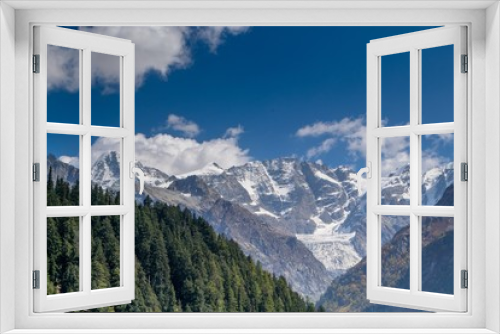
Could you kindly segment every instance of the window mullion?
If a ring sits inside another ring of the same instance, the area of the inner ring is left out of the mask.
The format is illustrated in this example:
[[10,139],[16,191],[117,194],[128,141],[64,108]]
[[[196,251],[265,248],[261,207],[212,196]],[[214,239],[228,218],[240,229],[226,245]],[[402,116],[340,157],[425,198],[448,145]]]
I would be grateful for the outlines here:
[[410,126],[395,126],[391,127],[380,127],[373,130],[373,135],[379,138],[389,138],[394,137],[409,136],[409,135],[411,131],[412,130]]
[[81,243],[80,247],[81,251],[80,268],[81,268],[80,279],[83,279],[80,282],[80,290],[81,290],[87,293],[91,293],[91,218],[90,214],[88,214],[81,218],[82,222],[81,237],[80,236]]
[[[82,280],[80,284],[83,288],[83,292],[91,293],[91,216],[89,211],[82,217],[81,242],[81,254],[80,265],[82,269],[81,274]],[[91,125],[91,52],[89,48],[83,50],[82,80],[81,99],[82,103],[81,108],[82,123],[85,128],[90,129]],[[91,203],[91,132],[87,131],[82,137],[83,146],[82,155],[82,159],[80,160],[81,174],[80,176],[83,202],[83,206],[90,209]]]
[[[81,107],[82,111],[82,125],[88,130],[91,125],[91,51],[88,49],[83,49],[83,59],[81,99],[82,103]],[[81,151],[82,157],[80,161],[81,174],[80,178],[81,185],[80,185],[83,190],[82,199],[83,197],[83,206],[90,207],[91,203],[91,135],[90,131],[86,131],[86,133],[82,136],[83,146]]]
[[415,293],[418,291],[420,267],[420,246],[421,242],[419,234],[419,217],[413,212],[413,208],[420,203],[420,197],[419,193],[420,183],[420,155],[419,151],[420,143],[420,137],[414,131],[415,127],[419,124],[420,84],[420,71],[419,50],[413,48],[410,52],[410,125],[411,129],[410,138],[410,206],[411,210],[410,219],[410,292]]
[[380,177],[379,173],[380,159],[380,139],[374,135],[374,131],[380,126],[381,120],[380,106],[381,108],[380,95],[381,60],[379,56],[370,52],[370,45],[369,43],[367,55],[367,97],[371,103],[367,103],[367,166],[371,162],[372,172],[372,178],[367,180],[367,191],[366,195],[367,203],[367,260],[367,278],[367,295],[368,299],[373,298],[373,293],[380,284],[380,253],[378,249],[380,242],[380,227],[379,216],[374,213],[373,209],[380,204]]
[[[423,124],[419,124],[412,128],[413,132],[419,135],[444,134],[449,134],[454,133],[454,122],[449,122],[445,123]],[[420,117],[418,118],[421,118],[421,114]]]

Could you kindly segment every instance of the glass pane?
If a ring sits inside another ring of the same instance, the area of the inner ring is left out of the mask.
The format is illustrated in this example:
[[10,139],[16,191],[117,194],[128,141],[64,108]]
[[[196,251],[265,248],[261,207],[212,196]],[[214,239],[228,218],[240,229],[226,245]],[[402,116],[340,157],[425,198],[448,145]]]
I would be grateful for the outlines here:
[[449,45],[433,48],[425,49],[421,50],[421,58],[422,70],[421,74],[422,114],[422,123],[431,123],[454,122],[454,61],[453,57],[454,49],[453,45]]
[[410,120],[410,52],[381,56],[381,108],[382,126],[396,126],[409,124]]
[[422,159],[422,189],[422,205],[438,206],[453,206],[454,160],[454,134],[442,134],[440,135],[421,135]]
[[121,139],[117,138],[99,137],[92,137],[92,147],[91,151],[92,157],[91,180],[92,184],[91,205],[120,205],[120,190],[121,170],[120,161]]
[[449,294],[453,294],[454,290],[453,286],[454,276],[454,219],[450,217],[422,217],[422,254],[422,291]]
[[80,291],[79,290],[79,217],[60,217],[56,218],[47,218],[47,294],[49,295]]
[[67,206],[80,205],[79,176],[79,159],[80,137],[75,135],[47,134],[47,206]]
[[80,123],[80,101],[79,90],[80,92],[79,64],[80,50],[57,46],[47,45],[47,122],[78,124]]
[[403,289],[410,289],[410,271],[409,267],[410,263],[410,232],[409,228],[410,220],[410,216],[380,216],[382,236],[383,237],[387,230],[394,230],[394,223],[397,222],[402,225],[389,242],[382,246],[381,259],[381,286],[388,287]]
[[91,102],[91,121],[92,125],[103,126],[120,127],[120,57],[116,56],[92,52],[92,79]]
[[409,205],[410,201],[409,191],[410,183],[410,158],[409,137],[394,137],[390,138],[381,138],[381,198],[381,205]]
[[95,216],[91,218],[92,226],[92,281],[91,285],[93,290],[120,286],[120,216]]

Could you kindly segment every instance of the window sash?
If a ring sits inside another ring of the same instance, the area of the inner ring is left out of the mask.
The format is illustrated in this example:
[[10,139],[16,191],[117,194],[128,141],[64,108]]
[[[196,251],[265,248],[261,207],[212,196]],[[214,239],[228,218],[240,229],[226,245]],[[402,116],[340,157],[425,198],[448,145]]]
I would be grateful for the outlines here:
[[[348,329],[359,328],[359,332],[380,332],[375,328],[397,328],[399,333],[413,332],[419,327],[424,334],[430,327],[434,333],[440,328],[469,328],[468,333],[485,333],[485,287],[498,286],[496,281],[484,282],[485,260],[493,266],[497,258],[496,253],[485,253],[484,233],[488,220],[483,219],[484,183],[483,172],[478,168],[470,169],[470,191],[474,193],[474,201],[468,203],[475,231],[468,243],[470,254],[469,262],[474,270],[474,278],[469,281],[470,307],[467,313],[371,314],[279,314],[267,315],[239,314],[221,315],[127,314],[33,314],[30,281],[31,259],[33,251],[31,242],[33,213],[31,209],[32,195],[31,181],[25,176],[30,174],[31,156],[18,154],[15,161],[18,172],[15,179],[20,197],[29,199],[16,201],[16,245],[15,250],[16,302],[16,328],[40,328],[67,328],[66,332],[71,332],[71,328],[84,328],[93,333],[105,332],[93,328],[122,329],[143,328],[140,332],[147,328],[218,328],[220,333],[229,327],[232,332],[240,332],[237,328],[291,328],[302,328],[301,332],[315,332],[314,328]],[[289,4],[279,3],[280,10],[273,10],[271,3],[252,6],[250,10],[221,7],[219,3],[213,10],[190,10],[174,8],[152,9],[135,10],[119,9],[108,11],[103,20],[102,9],[95,9],[95,5],[89,4],[88,9],[40,10],[43,2],[29,11],[17,10],[16,25],[17,46],[16,59],[16,73],[23,74],[16,77],[16,87],[26,87],[17,91],[16,118],[9,120],[12,125],[27,131],[32,127],[30,115],[32,109],[30,84],[32,79],[27,66],[31,61],[30,26],[33,22],[52,24],[59,22],[73,26],[92,25],[202,25],[208,21],[216,25],[240,24],[245,25],[267,25],[271,22],[276,25],[371,25],[376,26],[399,25],[423,25],[434,26],[459,22],[469,22],[471,42],[468,49],[473,53],[487,57],[472,57],[470,64],[476,68],[484,68],[485,60],[497,63],[498,57],[491,50],[485,53],[484,40],[492,32],[483,30],[484,22],[498,23],[498,19],[487,20],[480,3],[448,2],[442,5],[447,9],[426,8],[416,9],[412,3],[400,3],[398,9],[384,10],[377,1],[372,4],[378,15],[373,15],[374,9],[346,10],[338,7],[337,3],[331,3],[332,8],[320,8],[312,2],[301,1],[302,5],[309,10],[293,9]],[[472,85],[468,95],[472,113],[467,117],[475,116],[475,122],[468,125],[468,129],[476,134],[468,140],[472,156],[480,167],[484,160],[484,133],[483,128],[485,79],[493,80],[496,87],[495,71],[479,71],[467,80]],[[18,152],[32,152],[31,144],[18,130],[16,148]],[[496,148],[497,141],[486,141],[487,147]],[[495,308],[491,298],[486,298],[486,304]],[[491,192],[498,188],[491,182],[488,186]],[[487,45],[498,44],[493,37]],[[488,234],[491,239],[497,240],[496,234]],[[492,104],[494,99],[488,98],[486,104]],[[172,7],[167,2],[158,5]],[[207,1],[207,8],[211,7],[212,1]],[[60,3],[57,7],[73,5]],[[490,114],[494,116],[496,109],[492,108]],[[284,8],[291,15],[283,15]]]
[[[467,188],[466,183],[460,180],[460,162],[467,162],[466,116],[467,98],[467,76],[460,72],[461,54],[466,54],[466,28],[455,26],[424,31],[371,41],[367,48],[367,161],[372,167],[372,178],[367,181],[367,298],[372,302],[387,305],[426,310],[454,311],[463,312],[467,311],[467,289],[461,289],[461,278],[460,271],[467,268]],[[454,123],[420,124],[421,92],[420,71],[421,49],[454,44]],[[454,295],[445,295],[420,291],[421,277],[421,255],[422,247],[420,216],[433,216],[454,217]],[[420,205],[421,173],[421,150],[420,135],[454,133],[454,207],[433,207]],[[381,256],[382,248],[380,220],[382,214],[410,216],[410,290],[405,290],[385,287],[381,286]],[[410,122],[409,126],[382,127],[381,116],[381,57],[402,52],[410,52]],[[380,138],[407,136],[410,140],[410,205],[405,206],[380,205],[381,201],[381,149]]]
[[[40,270],[40,288],[33,290],[35,312],[62,312],[128,303],[134,298],[135,290],[134,211],[134,180],[129,177],[129,161],[134,161],[135,151],[134,107],[134,45],[130,41],[62,28],[41,26],[35,27],[34,46],[34,54],[40,54],[40,73],[34,74],[34,160],[40,163],[40,181],[34,184],[34,270]],[[80,124],[47,123],[47,45],[55,45],[79,50],[80,64],[79,74],[80,84]],[[79,217],[79,292],[47,295],[47,217]],[[80,206],[47,206],[47,137],[48,133],[78,135],[80,139],[79,159],[80,163]],[[91,125],[91,52],[120,56],[120,127],[114,128]],[[91,216],[120,215],[120,287],[92,290],[91,285],[92,240],[91,227]],[[121,138],[120,165],[120,188],[121,206],[91,206],[91,140],[92,136]]]

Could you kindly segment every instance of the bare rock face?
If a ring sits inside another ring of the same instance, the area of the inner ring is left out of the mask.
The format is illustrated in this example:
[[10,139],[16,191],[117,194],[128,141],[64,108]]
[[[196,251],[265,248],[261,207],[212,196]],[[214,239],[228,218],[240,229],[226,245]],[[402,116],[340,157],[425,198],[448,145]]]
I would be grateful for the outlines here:
[[52,173],[52,178],[54,182],[59,178],[64,180],[72,185],[79,180],[79,169],[69,164],[63,162],[59,160],[53,155],[49,154],[47,157],[47,174],[51,169]]
[[[146,195],[155,200],[186,208],[207,220],[218,232],[236,241],[247,255],[261,262],[263,267],[276,275],[283,275],[296,291],[314,301],[324,292],[332,279],[354,267],[366,255],[366,195],[358,196],[355,171],[346,167],[330,168],[326,166],[293,158],[279,158],[271,160],[251,162],[225,170],[216,164],[211,164],[197,171],[175,176],[169,175],[155,168],[140,165],[146,176],[145,195],[136,195],[136,200],[143,201]],[[409,194],[409,168],[405,166],[382,180],[382,197],[385,204],[408,204]],[[119,166],[119,155],[111,151],[93,163],[92,170],[93,182],[107,189],[118,190],[120,173]],[[453,181],[453,169],[432,169],[424,175],[422,190],[424,202],[433,205],[443,195],[444,191]],[[384,243],[389,242],[397,232],[406,226],[406,220],[396,217],[388,220],[383,229],[382,236]],[[78,178],[78,169],[63,163],[52,156],[50,162],[58,175],[70,181]]]
[[[422,287],[423,291],[447,294],[453,294],[453,243],[453,218],[447,217],[423,217],[422,222]],[[406,309],[388,306],[373,304],[366,298],[366,256],[361,261],[342,275],[334,279],[329,287],[317,303],[317,307],[321,306],[330,312],[400,312],[415,311]],[[409,226],[405,226],[395,233],[391,239],[383,245],[382,252],[382,267],[382,285],[404,289],[409,289],[410,280],[409,275],[410,270],[409,253]],[[449,185],[445,190],[436,205],[445,206],[452,206],[454,202],[453,185]]]
[[263,268],[276,275],[285,277],[295,291],[299,292],[313,300],[317,300],[324,291],[331,281],[332,277],[321,262],[317,260],[310,250],[294,236],[282,233],[269,224],[239,205],[223,199],[218,199],[206,215],[217,231],[231,238],[238,243],[245,253],[249,254],[262,264]]
[[[441,168],[435,168],[428,171],[424,174],[422,181],[422,205],[436,205],[438,201],[442,199],[446,191],[453,183],[453,177],[454,173],[453,166],[449,164]],[[399,170],[382,179],[382,204],[387,205],[409,205],[410,176],[410,171],[409,166],[404,166]],[[341,231],[346,232],[355,232],[355,236],[353,239],[353,244],[361,258],[366,255],[366,195],[363,195],[357,199],[354,209],[342,224]],[[382,228],[382,241],[384,244],[390,241],[397,232],[408,224],[408,220],[404,217],[392,216],[386,216]]]

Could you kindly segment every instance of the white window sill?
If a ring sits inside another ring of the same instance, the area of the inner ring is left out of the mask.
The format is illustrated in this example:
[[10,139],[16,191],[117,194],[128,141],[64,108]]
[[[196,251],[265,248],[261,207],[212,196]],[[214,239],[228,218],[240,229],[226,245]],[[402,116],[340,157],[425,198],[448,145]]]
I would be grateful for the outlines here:
[[121,329],[113,330],[94,330],[72,329],[57,329],[53,330],[47,329],[42,330],[30,329],[25,329],[21,330],[14,330],[6,332],[5,334],[98,334],[234,334],[312,334],[382,334],[380,333],[389,334],[457,334],[479,334],[496,333],[486,329],[334,329],[313,329],[309,330],[305,329],[238,329],[208,329],[204,330],[198,329],[157,329],[141,330],[135,329],[125,330]]

